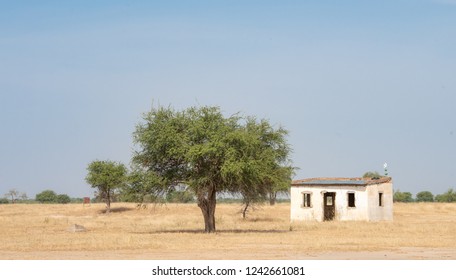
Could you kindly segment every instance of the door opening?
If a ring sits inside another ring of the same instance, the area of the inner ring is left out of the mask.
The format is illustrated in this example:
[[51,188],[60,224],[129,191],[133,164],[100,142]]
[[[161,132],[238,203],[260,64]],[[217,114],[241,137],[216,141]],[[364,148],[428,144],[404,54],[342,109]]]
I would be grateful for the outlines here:
[[324,194],[324,221],[329,221],[334,219],[335,217],[335,197],[336,193],[334,192],[327,192],[325,193]]

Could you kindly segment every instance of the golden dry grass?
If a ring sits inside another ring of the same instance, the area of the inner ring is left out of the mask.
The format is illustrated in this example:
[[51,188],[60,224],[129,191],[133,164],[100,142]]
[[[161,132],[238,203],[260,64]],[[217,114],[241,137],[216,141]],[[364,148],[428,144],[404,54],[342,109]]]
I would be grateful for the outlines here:
[[[136,209],[134,204],[113,204],[113,214],[103,214],[104,204],[94,204],[89,207],[78,205],[0,205],[0,259],[146,259],[299,259],[340,252],[393,252],[410,248],[422,251],[435,250],[446,254],[433,254],[432,258],[456,258],[456,204],[422,203],[394,204],[394,222],[304,222],[289,224],[289,204],[280,204],[273,206],[262,206],[250,213],[247,219],[243,220],[239,211],[241,207],[237,204],[221,204],[217,205],[216,222],[218,232],[214,234],[206,234],[201,231],[203,227],[202,216],[198,207],[193,204],[171,204],[159,206],[151,206],[147,209]],[[74,224],[83,225],[89,231],[77,233],[68,232],[68,228]],[[407,258],[426,258],[421,255],[413,256]]]

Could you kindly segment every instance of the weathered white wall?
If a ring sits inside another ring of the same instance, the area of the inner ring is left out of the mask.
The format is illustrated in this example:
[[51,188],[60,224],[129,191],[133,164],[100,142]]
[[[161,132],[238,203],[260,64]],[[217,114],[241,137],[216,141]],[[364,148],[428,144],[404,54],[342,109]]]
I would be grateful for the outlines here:
[[[332,192],[336,193],[335,202],[335,220],[364,220],[368,221],[385,220],[392,220],[392,183],[363,186],[297,186],[292,186],[290,191],[291,203],[290,216],[292,221],[324,221],[324,192]],[[307,192],[312,194],[312,208],[302,207],[302,192]],[[348,192],[355,192],[355,207],[348,207]],[[379,191],[383,191],[383,197],[384,207],[378,206],[378,195]]]
[[[323,201],[323,197],[320,193],[321,189],[308,187],[296,187],[292,186],[290,192],[290,210],[291,220],[322,221],[323,217],[323,211],[322,207]],[[303,192],[307,192],[311,193],[311,207],[302,207]]]
[[[340,186],[334,187],[306,186],[308,187],[291,187],[291,220],[324,221],[324,192],[332,192],[336,193],[335,202],[335,220],[367,220],[368,218],[367,195],[365,187],[349,186],[341,188]],[[302,207],[302,192],[308,192],[312,193],[312,208]],[[348,207],[348,192],[355,192],[355,207]]]
[[[369,203],[370,206],[368,215],[370,221],[374,221],[385,220],[389,221],[393,220],[393,193],[392,182],[375,185],[371,185],[367,186],[367,190]],[[379,194],[381,191],[383,194],[383,206],[379,206]]]

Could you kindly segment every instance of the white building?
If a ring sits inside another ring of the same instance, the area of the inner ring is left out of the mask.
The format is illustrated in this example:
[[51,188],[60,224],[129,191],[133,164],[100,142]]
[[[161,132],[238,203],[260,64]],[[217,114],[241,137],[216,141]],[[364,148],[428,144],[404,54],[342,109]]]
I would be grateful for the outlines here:
[[393,220],[393,196],[392,179],[389,177],[383,177],[378,179],[360,178],[316,178],[293,181],[291,187],[291,221],[299,221],[358,220],[368,221]]

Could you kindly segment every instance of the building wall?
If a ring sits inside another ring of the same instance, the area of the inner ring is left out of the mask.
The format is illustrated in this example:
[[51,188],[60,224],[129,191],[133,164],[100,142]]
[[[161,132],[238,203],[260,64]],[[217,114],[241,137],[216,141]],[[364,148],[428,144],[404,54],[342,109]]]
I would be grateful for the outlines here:
[[[323,202],[323,196],[318,192],[322,190],[306,187],[296,187],[292,186],[290,192],[290,210],[291,220],[320,221],[323,219],[323,215],[321,206]],[[303,200],[303,193],[306,192],[311,193],[311,207],[309,208],[302,206]]]
[[[332,192],[336,193],[335,202],[335,220],[339,220],[343,221],[348,220],[374,220],[392,220],[392,183],[363,186],[292,186],[290,191],[291,201],[290,217],[292,221],[324,221],[324,192]],[[303,197],[302,193],[311,193],[311,208],[302,207]],[[351,192],[355,194],[355,207],[348,207],[348,193]],[[383,206],[379,207],[378,195],[379,191],[383,193]]]
[[[339,194],[340,192],[339,201],[336,194],[336,204],[337,205],[336,212],[336,220],[342,220],[340,221],[351,220],[364,220],[368,219],[368,206],[367,193],[365,187],[358,186],[354,187],[346,187],[342,189],[338,188]],[[354,192],[355,196],[355,207],[348,207],[348,192]],[[342,201],[340,198],[343,197]]]
[[[393,220],[393,193],[392,182],[375,185],[371,185],[367,186],[368,194],[369,206],[370,204],[368,216],[370,221],[376,221],[385,220],[389,221]],[[382,200],[384,206],[379,206],[379,193],[383,193]]]
[[[365,187],[354,186],[338,187],[325,186],[325,187],[318,186],[294,187],[291,187],[291,220],[324,221],[324,192],[332,192],[336,193],[335,202],[335,220],[368,220],[367,195]],[[302,192],[311,193],[311,198],[312,204],[310,208],[302,207]],[[351,192],[355,194],[355,207],[348,207],[348,193]]]

